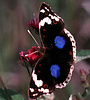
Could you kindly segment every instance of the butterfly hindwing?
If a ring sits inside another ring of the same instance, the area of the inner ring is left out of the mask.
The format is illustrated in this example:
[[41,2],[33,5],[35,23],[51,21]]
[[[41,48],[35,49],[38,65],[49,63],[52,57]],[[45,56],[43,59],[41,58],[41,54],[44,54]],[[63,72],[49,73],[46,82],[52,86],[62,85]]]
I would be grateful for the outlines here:
[[48,57],[43,56],[42,59],[40,59],[36,65],[34,71],[33,69],[32,74],[30,84],[29,92],[30,98],[35,99],[43,95],[47,94],[51,94],[55,89],[55,85],[51,74],[49,69],[50,65],[49,60],[48,62]]

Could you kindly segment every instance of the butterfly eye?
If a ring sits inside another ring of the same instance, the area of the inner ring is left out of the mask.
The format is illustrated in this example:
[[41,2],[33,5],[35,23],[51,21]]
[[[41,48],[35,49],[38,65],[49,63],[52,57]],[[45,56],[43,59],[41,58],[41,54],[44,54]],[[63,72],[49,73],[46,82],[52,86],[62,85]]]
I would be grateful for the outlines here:
[[43,87],[46,89],[48,88],[48,85],[46,84],[45,83]]
[[53,24],[57,24],[57,21],[53,20]]

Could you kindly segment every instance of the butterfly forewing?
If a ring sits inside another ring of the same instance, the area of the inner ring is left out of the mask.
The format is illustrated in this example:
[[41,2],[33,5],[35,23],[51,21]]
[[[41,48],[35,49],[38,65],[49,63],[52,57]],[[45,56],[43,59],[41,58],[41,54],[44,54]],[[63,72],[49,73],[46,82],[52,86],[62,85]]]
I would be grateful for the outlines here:
[[56,34],[57,36],[59,32],[64,29],[64,22],[62,18],[58,16],[51,10],[50,6],[44,3],[43,2],[40,8],[39,15],[39,30],[42,42],[43,42],[44,46],[49,47],[51,47],[53,41],[55,37]]

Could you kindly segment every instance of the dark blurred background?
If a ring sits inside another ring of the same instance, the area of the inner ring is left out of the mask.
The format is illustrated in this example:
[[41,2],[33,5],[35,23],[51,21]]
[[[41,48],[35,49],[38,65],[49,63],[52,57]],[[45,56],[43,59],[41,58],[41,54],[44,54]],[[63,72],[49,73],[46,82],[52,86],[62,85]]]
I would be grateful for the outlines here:
[[[33,13],[35,14],[38,19],[38,13],[39,7],[40,5],[43,1],[47,3],[52,7],[53,11],[64,19],[65,23],[65,27],[72,33],[75,38],[77,45],[77,51],[79,50],[86,49],[90,49],[90,0],[0,0],[0,75],[2,78],[7,88],[17,91],[19,93],[27,100],[28,96],[28,91],[27,91],[29,83],[29,79],[30,80],[26,69],[20,65],[19,60],[19,55],[20,51],[27,51],[28,48],[29,50],[32,46],[36,46],[35,42],[33,40],[27,32],[27,29],[29,29],[29,27],[25,25],[33,18]],[[77,94],[78,92],[82,93],[83,91],[83,89],[81,85],[80,76],[80,69],[83,69],[88,73],[90,69],[90,59],[76,63],[78,64],[75,64],[75,69],[73,73],[72,79],[68,85],[68,86],[62,89],[56,89],[55,94],[55,100],[68,100],[69,97],[71,93],[75,93]],[[32,31],[35,37],[39,42],[40,44],[40,39],[38,35],[37,35]],[[86,100],[90,100],[90,96],[89,95],[86,99]]]

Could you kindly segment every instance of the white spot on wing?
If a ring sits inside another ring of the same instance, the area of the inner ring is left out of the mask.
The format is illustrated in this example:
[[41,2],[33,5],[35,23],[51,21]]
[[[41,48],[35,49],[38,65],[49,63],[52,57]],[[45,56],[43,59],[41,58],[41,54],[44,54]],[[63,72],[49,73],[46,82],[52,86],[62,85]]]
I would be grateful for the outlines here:
[[35,94],[33,94],[33,96],[37,96],[39,94],[37,93]]
[[34,89],[32,88],[29,89],[31,90],[29,91],[34,92]]
[[49,89],[46,89],[42,88],[37,90],[40,92],[47,93],[49,93]]
[[59,21],[59,18],[50,14],[48,15],[52,18],[50,19],[56,19],[54,20]]
[[41,87],[43,85],[43,81],[41,80],[37,80],[37,75],[35,74],[35,70],[33,70],[32,77],[32,78],[35,83],[35,84],[37,87]]
[[40,11],[40,12],[45,13],[45,10],[43,9],[41,10]]
[[48,11],[50,10],[46,7],[44,8]]
[[44,19],[39,22],[39,28],[40,30],[41,26],[44,26],[46,24],[44,23],[51,24],[52,23],[51,19],[47,17],[44,18]]

